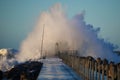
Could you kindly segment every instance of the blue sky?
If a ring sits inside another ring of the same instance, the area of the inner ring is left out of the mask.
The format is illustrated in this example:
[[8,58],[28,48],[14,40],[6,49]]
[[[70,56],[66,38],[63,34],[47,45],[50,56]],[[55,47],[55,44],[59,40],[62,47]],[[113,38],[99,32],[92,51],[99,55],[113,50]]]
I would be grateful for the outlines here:
[[95,28],[98,27],[102,28],[101,29],[100,34],[99,32],[100,37],[106,38],[104,39],[120,46],[120,38],[119,34],[120,26],[120,0],[0,0],[0,48],[19,48],[19,47],[21,43],[32,30],[37,21],[38,17],[39,17],[41,12],[44,11],[48,10],[50,7],[56,3],[61,3],[61,4],[65,10],[69,18],[71,18],[75,15],[83,11],[85,11],[85,20],[88,24],[92,24]]

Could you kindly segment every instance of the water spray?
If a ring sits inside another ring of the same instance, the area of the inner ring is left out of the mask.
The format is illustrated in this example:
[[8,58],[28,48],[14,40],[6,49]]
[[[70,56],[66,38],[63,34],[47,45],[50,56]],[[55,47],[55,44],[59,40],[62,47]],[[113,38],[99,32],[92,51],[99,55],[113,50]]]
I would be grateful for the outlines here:
[[41,48],[40,57],[43,58],[43,50],[44,38],[44,33],[45,23],[43,26],[42,38],[41,41]]

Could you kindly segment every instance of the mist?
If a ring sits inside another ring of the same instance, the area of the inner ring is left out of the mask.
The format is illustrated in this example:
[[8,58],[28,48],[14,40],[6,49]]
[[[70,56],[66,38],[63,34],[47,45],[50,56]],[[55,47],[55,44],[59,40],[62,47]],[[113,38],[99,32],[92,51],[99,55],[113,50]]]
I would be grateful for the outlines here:
[[44,31],[43,50],[43,54],[54,55],[55,53],[55,46],[56,42],[61,43],[61,50],[78,50],[79,55],[84,56],[91,56],[95,58],[99,57],[108,59],[111,61],[120,62],[120,57],[113,53],[113,50],[116,48],[114,44],[111,43],[106,41],[103,39],[98,37],[99,31],[100,33],[100,28],[96,28],[96,30],[91,24],[87,24],[84,20],[84,12],[79,13],[74,16],[73,18],[69,19],[66,14],[64,9],[62,7],[60,3],[53,5],[49,10],[41,13],[39,19],[38,17],[38,22],[37,20],[36,25],[31,33],[30,32],[28,36],[21,44],[20,51],[16,58],[17,58],[17,60],[21,62],[24,61],[31,59],[37,59],[42,56],[40,55],[42,39],[43,29],[44,26]]

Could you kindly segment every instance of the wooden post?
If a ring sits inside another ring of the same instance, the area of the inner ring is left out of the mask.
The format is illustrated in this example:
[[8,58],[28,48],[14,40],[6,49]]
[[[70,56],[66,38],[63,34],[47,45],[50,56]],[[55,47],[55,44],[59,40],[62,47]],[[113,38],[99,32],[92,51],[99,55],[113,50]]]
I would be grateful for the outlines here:
[[81,59],[81,71],[83,77],[83,59]]
[[82,76],[82,59],[81,57],[80,66],[80,73]]
[[74,54],[73,56],[73,68],[75,71],[75,59],[76,61]]
[[70,54],[70,60],[69,58],[70,66],[71,68],[72,66],[72,59]]
[[89,79],[89,61],[87,57],[87,69],[86,67],[87,71],[87,79]]
[[91,80],[94,80],[94,76],[95,64],[95,60],[92,60],[92,76]]
[[106,65],[102,64],[102,80],[104,80],[104,74],[105,66]]
[[105,72],[105,68],[108,63],[109,62],[105,59],[104,58],[102,65],[102,80],[104,80]]
[[106,74],[107,80],[109,80],[109,65],[107,63],[106,68]]
[[71,66],[73,69],[73,55],[71,55]]
[[81,76],[81,56],[79,59],[80,64],[79,69],[80,69],[79,73]]
[[117,80],[120,80],[120,62],[117,66]]
[[95,80],[97,80],[98,75],[97,74],[97,70],[98,64],[95,60]]
[[88,56],[89,64],[89,80],[91,80],[91,56]]
[[76,72],[77,67],[76,69],[77,65],[77,56],[74,56],[74,69]]
[[70,56],[71,55],[67,54],[67,62],[70,67],[69,63],[70,65],[70,59],[69,61]]
[[77,73],[79,73],[79,64],[80,66],[79,60],[79,56],[77,56]]
[[[108,61],[109,60],[105,59],[104,58],[103,63],[102,69],[105,69],[103,70],[102,71],[102,80],[104,80],[105,75],[107,78],[107,80],[108,80]],[[104,72],[103,73],[103,71],[104,71]]]
[[69,55],[69,64],[71,68],[71,55]]
[[77,58],[77,71],[79,74],[79,55]]
[[78,74],[80,74],[80,57],[78,57]]
[[91,80],[91,60],[89,60],[89,80]]
[[101,64],[101,58],[97,58],[98,68],[98,80],[100,80],[101,77],[100,76]]
[[109,74],[112,80],[114,80],[114,76],[115,78],[114,73],[114,62],[110,62],[110,70]]
[[83,67],[83,75],[84,73],[83,78],[85,80],[86,73],[85,72],[85,59],[83,57],[83,64],[84,62]]
[[87,58],[85,58],[85,80],[87,80],[87,75],[88,77],[87,73],[88,75],[88,69],[87,65],[88,67]]

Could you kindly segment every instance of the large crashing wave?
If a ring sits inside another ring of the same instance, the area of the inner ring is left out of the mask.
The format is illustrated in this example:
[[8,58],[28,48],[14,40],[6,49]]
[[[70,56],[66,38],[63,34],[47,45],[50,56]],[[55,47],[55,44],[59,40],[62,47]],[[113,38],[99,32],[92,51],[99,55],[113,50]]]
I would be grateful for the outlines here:
[[37,24],[34,29],[22,43],[21,46],[19,55],[17,57],[18,61],[24,61],[30,59],[35,59],[41,57],[40,52],[41,41],[42,35],[43,25],[45,25],[44,34],[44,42],[43,49],[44,53],[51,55],[56,54],[54,53],[55,47],[55,43],[58,42],[64,43],[64,45],[62,47],[63,51],[64,49],[71,50],[78,50],[79,54],[83,56],[92,56],[96,58],[97,57],[106,58],[110,60],[118,62],[120,61],[120,57],[113,53],[113,51],[115,48],[113,44],[104,40],[104,39],[98,37],[98,34],[100,30],[100,28],[95,29],[91,24],[87,24],[84,20],[84,13],[82,13],[75,15],[72,19],[68,19],[65,13],[60,4],[56,4],[52,7],[51,7],[49,11],[43,12],[41,13],[38,21]]

